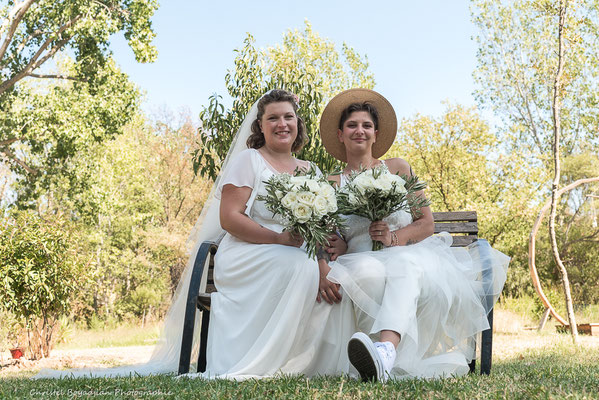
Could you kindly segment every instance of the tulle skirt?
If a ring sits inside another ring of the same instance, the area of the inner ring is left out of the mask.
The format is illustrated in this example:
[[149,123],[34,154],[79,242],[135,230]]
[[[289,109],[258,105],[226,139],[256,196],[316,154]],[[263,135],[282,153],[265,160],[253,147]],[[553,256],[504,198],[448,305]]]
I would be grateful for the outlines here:
[[399,333],[401,337],[392,374],[394,378],[415,377],[435,377],[464,374],[468,372],[468,364],[475,356],[475,335],[488,328],[487,314],[493,306],[501,291],[505,282],[509,257],[491,248],[486,241],[481,240],[465,248],[451,248],[452,237],[444,232],[414,245],[388,248],[378,251],[368,251],[343,255],[332,263],[328,279],[341,285],[345,295],[350,297],[354,305],[358,330],[365,332],[377,341],[381,330],[391,330]]

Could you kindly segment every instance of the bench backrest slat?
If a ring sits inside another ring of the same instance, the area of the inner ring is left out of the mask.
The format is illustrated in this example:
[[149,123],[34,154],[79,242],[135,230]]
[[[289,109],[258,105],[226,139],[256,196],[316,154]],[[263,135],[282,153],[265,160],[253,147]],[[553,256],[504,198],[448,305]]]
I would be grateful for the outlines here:
[[435,223],[435,227],[434,232],[437,233],[444,231],[449,233],[453,233],[474,234],[474,235],[478,234],[478,227],[477,222],[441,222],[439,223]]
[[476,211],[458,211],[454,212],[434,212],[433,214],[435,222],[449,222],[462,221],[473,222],[477,221],[477,215]]
[[463,236],[451,235],[453,236],[453,240],[452,247],[463,247],[467,246],[472,243],[478,239],[478,237],[476,236],[471,235]]

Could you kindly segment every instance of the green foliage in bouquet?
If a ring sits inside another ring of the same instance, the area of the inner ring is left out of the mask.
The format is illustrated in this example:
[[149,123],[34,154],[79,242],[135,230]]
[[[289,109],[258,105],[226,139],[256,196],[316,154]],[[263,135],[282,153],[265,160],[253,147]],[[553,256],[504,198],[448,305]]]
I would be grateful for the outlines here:
[[285,173],[274,175],[265,182],[267,194],[256,198],[265,202],[268,210],[282,217],[285,230],[298,234],[305,240],[307,253],[314,259],[319,246],[328,245],[328,237],[343,224],[338,209],[335,189],[330,184],[325,177],[318,173],[316,168],[313,164],[309,170],[301,170],[297,169],[293,175]]

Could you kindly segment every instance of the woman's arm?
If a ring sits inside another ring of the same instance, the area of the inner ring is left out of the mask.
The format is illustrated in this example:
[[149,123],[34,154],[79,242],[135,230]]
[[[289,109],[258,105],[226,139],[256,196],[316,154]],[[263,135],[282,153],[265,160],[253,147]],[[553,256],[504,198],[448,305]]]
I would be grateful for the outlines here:
[[302,237],[297,237],[287,232],[277,233],[260,225],[254,221],[245,214],[246,203],[252,192],[252,188],[246,187],[238,187],[232,184],[226,184],[222,189],[220,209],[220,221],[222,228],[234,236],[249,243],[264,244],[279,244],[300,247],[303,242]]
[[[412,222],[412,223],[404,227],[394,231],[390,231],[388,225],[382,221],[376,221],[371,224],[369,228],[369,232],[373,240],[379,240],[386,246],[408,245],[417,243],[425,239],[434,233],[434,222],[432,212],[429,206],[425,206],[416,211],[421,215]],[[405,160],[398,158],[394,158],[385,161],[390,172],[408,176],[413,176],[412,171],[409,165]],[[414,194],[422,198],[426,198],[423,190]]]

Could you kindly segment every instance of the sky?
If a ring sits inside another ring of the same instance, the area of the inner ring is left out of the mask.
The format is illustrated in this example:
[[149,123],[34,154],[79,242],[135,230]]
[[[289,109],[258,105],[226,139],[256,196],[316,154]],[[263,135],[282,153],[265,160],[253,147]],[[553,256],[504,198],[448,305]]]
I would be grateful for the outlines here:
[[265,48],[279,44],[287,30],[303,30],[305,19],[312,24],[313,31],[335,43],[339,52],[343,42],[368,58],[376,83],[375,89],[386,97],[393,105],[399,118],[410,117],[417,113],[438,116],[445,110],[444,100],[465,105],[474,105],[472,72],[476,65],[476,45],[472,38],[477,32],[470,20],[469,2],[465,0],[383,1],[328,0],[206,1],[163,0],[152,21],[156,36],[154,43],[158,50],[158,61],[150,64],[138,64],[122,35],[113,38],[112,47],[115,57],[121,68],[147,94],[143,109],[150,112],[166,107],[174,111],[188,107],[194,119],[213,93],[217,93],[227,99],[224,78],[226,72],[234,66],[234,49],[241,48],[248,32],[254,35],[256,48]]

